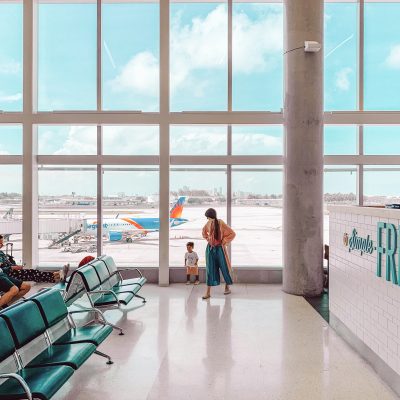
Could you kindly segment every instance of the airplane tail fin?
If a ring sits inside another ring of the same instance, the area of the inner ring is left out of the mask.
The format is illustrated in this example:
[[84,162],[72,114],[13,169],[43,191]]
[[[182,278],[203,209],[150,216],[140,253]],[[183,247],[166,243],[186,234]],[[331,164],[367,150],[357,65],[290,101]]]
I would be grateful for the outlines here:
[[184,204],[186,200],[186,196],[181,196],[172,208],[170,212],[170,218],[181,218],[183,211]]

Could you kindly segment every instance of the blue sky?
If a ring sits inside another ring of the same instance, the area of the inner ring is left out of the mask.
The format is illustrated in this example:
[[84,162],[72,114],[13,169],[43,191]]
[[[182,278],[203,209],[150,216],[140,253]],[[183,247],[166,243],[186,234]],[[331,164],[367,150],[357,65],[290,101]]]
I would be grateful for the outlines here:
[[[96,4],[39,4],[38,102],[40,110],[95,110],[96,104]],[[171,85],[171,110],[227,110],[227,5],[220,3],[171,3],[170,57]],[[159,105],[159,8],[158,4],[104,4],[103,9],[103,108],[107,110],[129,110],[158,111]],[[283,106],[283,5],[240,3],[233,3],[233,111],[260,110],[279,111]],[[365,96],[366,109],[400,109],[399,81],[400,59],[400,4],[365,4],[366,27]],[[357,110],[357,3],[326,3],[325,11],[325,110]],[[22,111],[22,6],[18,4],[0,4],[0,111]],[[39,154],[96,154],[96,127],[47,126],[39,128]],[[226,154],[226,127],[172,126],[171,131],[171,154],[215,155]],[[104,154],[158,154],[158,127],[105,127],[104,132]],[[283,135],[281,126],[257,127],[233,127],[233,154],[283,154]],[[365,154],[400,154],[399,127],[365,127]],[[356,154],[356,127],[330,127],[325,128],[325,154]],[[0,154],[20,154],[22,149],[21,128],[4,126],[0,130]],[[337,191],[355,188],[353,176],[343,179],[345,173],[327,178],[328,191]],[[248,179],[242,185],[257,191],[262,182]],[[216,177],[209,186],[219,184]],[[145,191],[153,190],[149,183]],[[386,188],[377,188],[383,194]],[[177,182],[183,184],[181,177]]]

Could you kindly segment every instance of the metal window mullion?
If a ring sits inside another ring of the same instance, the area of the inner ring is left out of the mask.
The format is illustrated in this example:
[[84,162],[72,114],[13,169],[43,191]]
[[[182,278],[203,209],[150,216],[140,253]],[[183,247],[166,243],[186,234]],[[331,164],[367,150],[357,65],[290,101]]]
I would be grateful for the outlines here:
[[[226,194],[227,202],[226,206],[227,208],[227,223],[230,227],[232,224],[232,165],[228,163],[227,168],[227,190]],[[228,132],[228,156],[232,156],[232,126],[230,125],[229,124],[227,134]],[[228,246],[228,254],[231,259],[231,246]]]
[[36,52],[37,42],[37,2],[30,0],[24,0],[23,5],[23,112],[23,164],[22,181],[23,185],[22,208],[23,217],[22,226],[23,236],[22,241],[23,252],[22,256],[24,261],[30,266],[36,266],[38,263],[38,188],[37,151],[37,128],[33,123],[33,113],[36,112],[37,98],[37,88],[36,84],[37,78]]
[[[359,38],[358,61],[358,107],[359,111],[364,111],[364,65],[365,59],[364,55],[365,45],[365,33],[364,24],[365,20],[364,15],[365,7],[364,0],[359,0],[359,14],[358,18]],[[364,201],[364,165],[360,163],[357,168],[357,203],[359,206],[363,206]],[[358,155],[360,156],[364,155],[364,132],[363,125],[359,125],[358,128],[358,141],[357,139]]]
[[364,25],[364,0],[359,0],[359,4],[358,11],[359,11],[358,18],[359,40],[358,53],[358,109],[363,112],[364,108],[364,50],[364,42],[365,38]]
[[[233,41],[233,0],[228,0],[228,11],[227,15],[228,21],[228,40],[227,44],[228,66],[228,105],[228,112],[232,112],[233,102],[233,76],[232,53],[233,49],[232,45]],[[227,224],[231,226],[232,224],[232,166],[228,163],[226,177],[227,181],[226,198],[227,220]],[[227,131],[227,152],[228,156],[232,156],[232,126],[228,124]],[[231,246],[229,246],[228,249],[229,256],[231,257]]]
[[[357,199],[357,203],[359,206],[363,206],[364,190],[364,167],[363,163],[359,163],[357,167],[357,190],[356,195]],[[362,125],[358,126],[357,149],[358,154],[360,157],[364,155],[364,139],[363,132],[364,130]]]
[[232,48],[233,38],[233,0],[228,0],[228,16],[227,14],[228,22],[228,44],[227,42],[228,47],[227,51],[228,59],[228,78],[227,76],[228,82],[228,111],[230,112],[232,111],[233,95],[233,75],[232,56],[233,46]]
[[[102,164],[97,164],[97,222],[97,255],[99,256],[103,254],[103,243],[102,239],[103,233],[103,171]],[[98,125],[97,128],[97,151],[98,155],[102,156],[102,126]]]
[[97,111],[102,111],[102,0],[97,0],[97,50],[96,65],[97,75],[96,79],[97,87]]
[[[96,75],[97,90],[96,94],[97,98],[97,111],[102,112],[102,0],[96,0],[97,14],[97,41],[96,64],[97,77]],[[103,252],[103,239],[102,241],[103,233],[103,173],[102,164],[98,163],[97,166],[97,175],[96,173],[97,181],[97,255],[100,256]],[[102,126],[97,124],[97,155],[102,156]]]
[[169,175],[170,153],[169,142],[170,138],[169,131],[170,115],[169,117],[170,101],[170,89],[169,82],[170,76],[169,53],[170,42],[169,35],[170,7],[169,0],[160,0],[160,64],[159,68],[160,112],[160,141],[159,145],[160,151],[159,178],[159,216],[160,220],[159,241],[159,286],[165,286],[169,285]]

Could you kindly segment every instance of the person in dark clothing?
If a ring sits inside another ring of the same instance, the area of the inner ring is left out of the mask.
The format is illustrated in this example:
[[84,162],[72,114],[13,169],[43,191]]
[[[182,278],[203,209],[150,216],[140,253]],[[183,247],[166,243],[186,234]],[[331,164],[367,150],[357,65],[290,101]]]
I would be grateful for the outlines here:
[[16,265],[15,261],[8,255],[1,250],[4,244],[4,237],[0,234],[0,267],[5,274],[10,278],[16,279],[20,281],[32,281],[40,283],[42,282],[49,283],[56,283],[63,279],[64,271],[49,272],[41,271],[33,269],[26,269],[22,266]]
[[0,299],[0,309],[6,308],[11,301],[17,300],[21,298],[30,291],[31,287],[28,283],[20,281],[20,280],[10,277],[2,271],[0,267],[0,292],[2,292]]

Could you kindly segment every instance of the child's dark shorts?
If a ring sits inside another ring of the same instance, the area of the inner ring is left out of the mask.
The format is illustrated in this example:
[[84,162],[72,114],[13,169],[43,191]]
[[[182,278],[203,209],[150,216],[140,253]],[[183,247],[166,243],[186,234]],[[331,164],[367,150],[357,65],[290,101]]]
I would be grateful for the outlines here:
[[0,292],[7,292],[14,286],[18,287],[18,289],[20,289],[23,282],[20,280],[9,276],[4,273],[0,273]]

